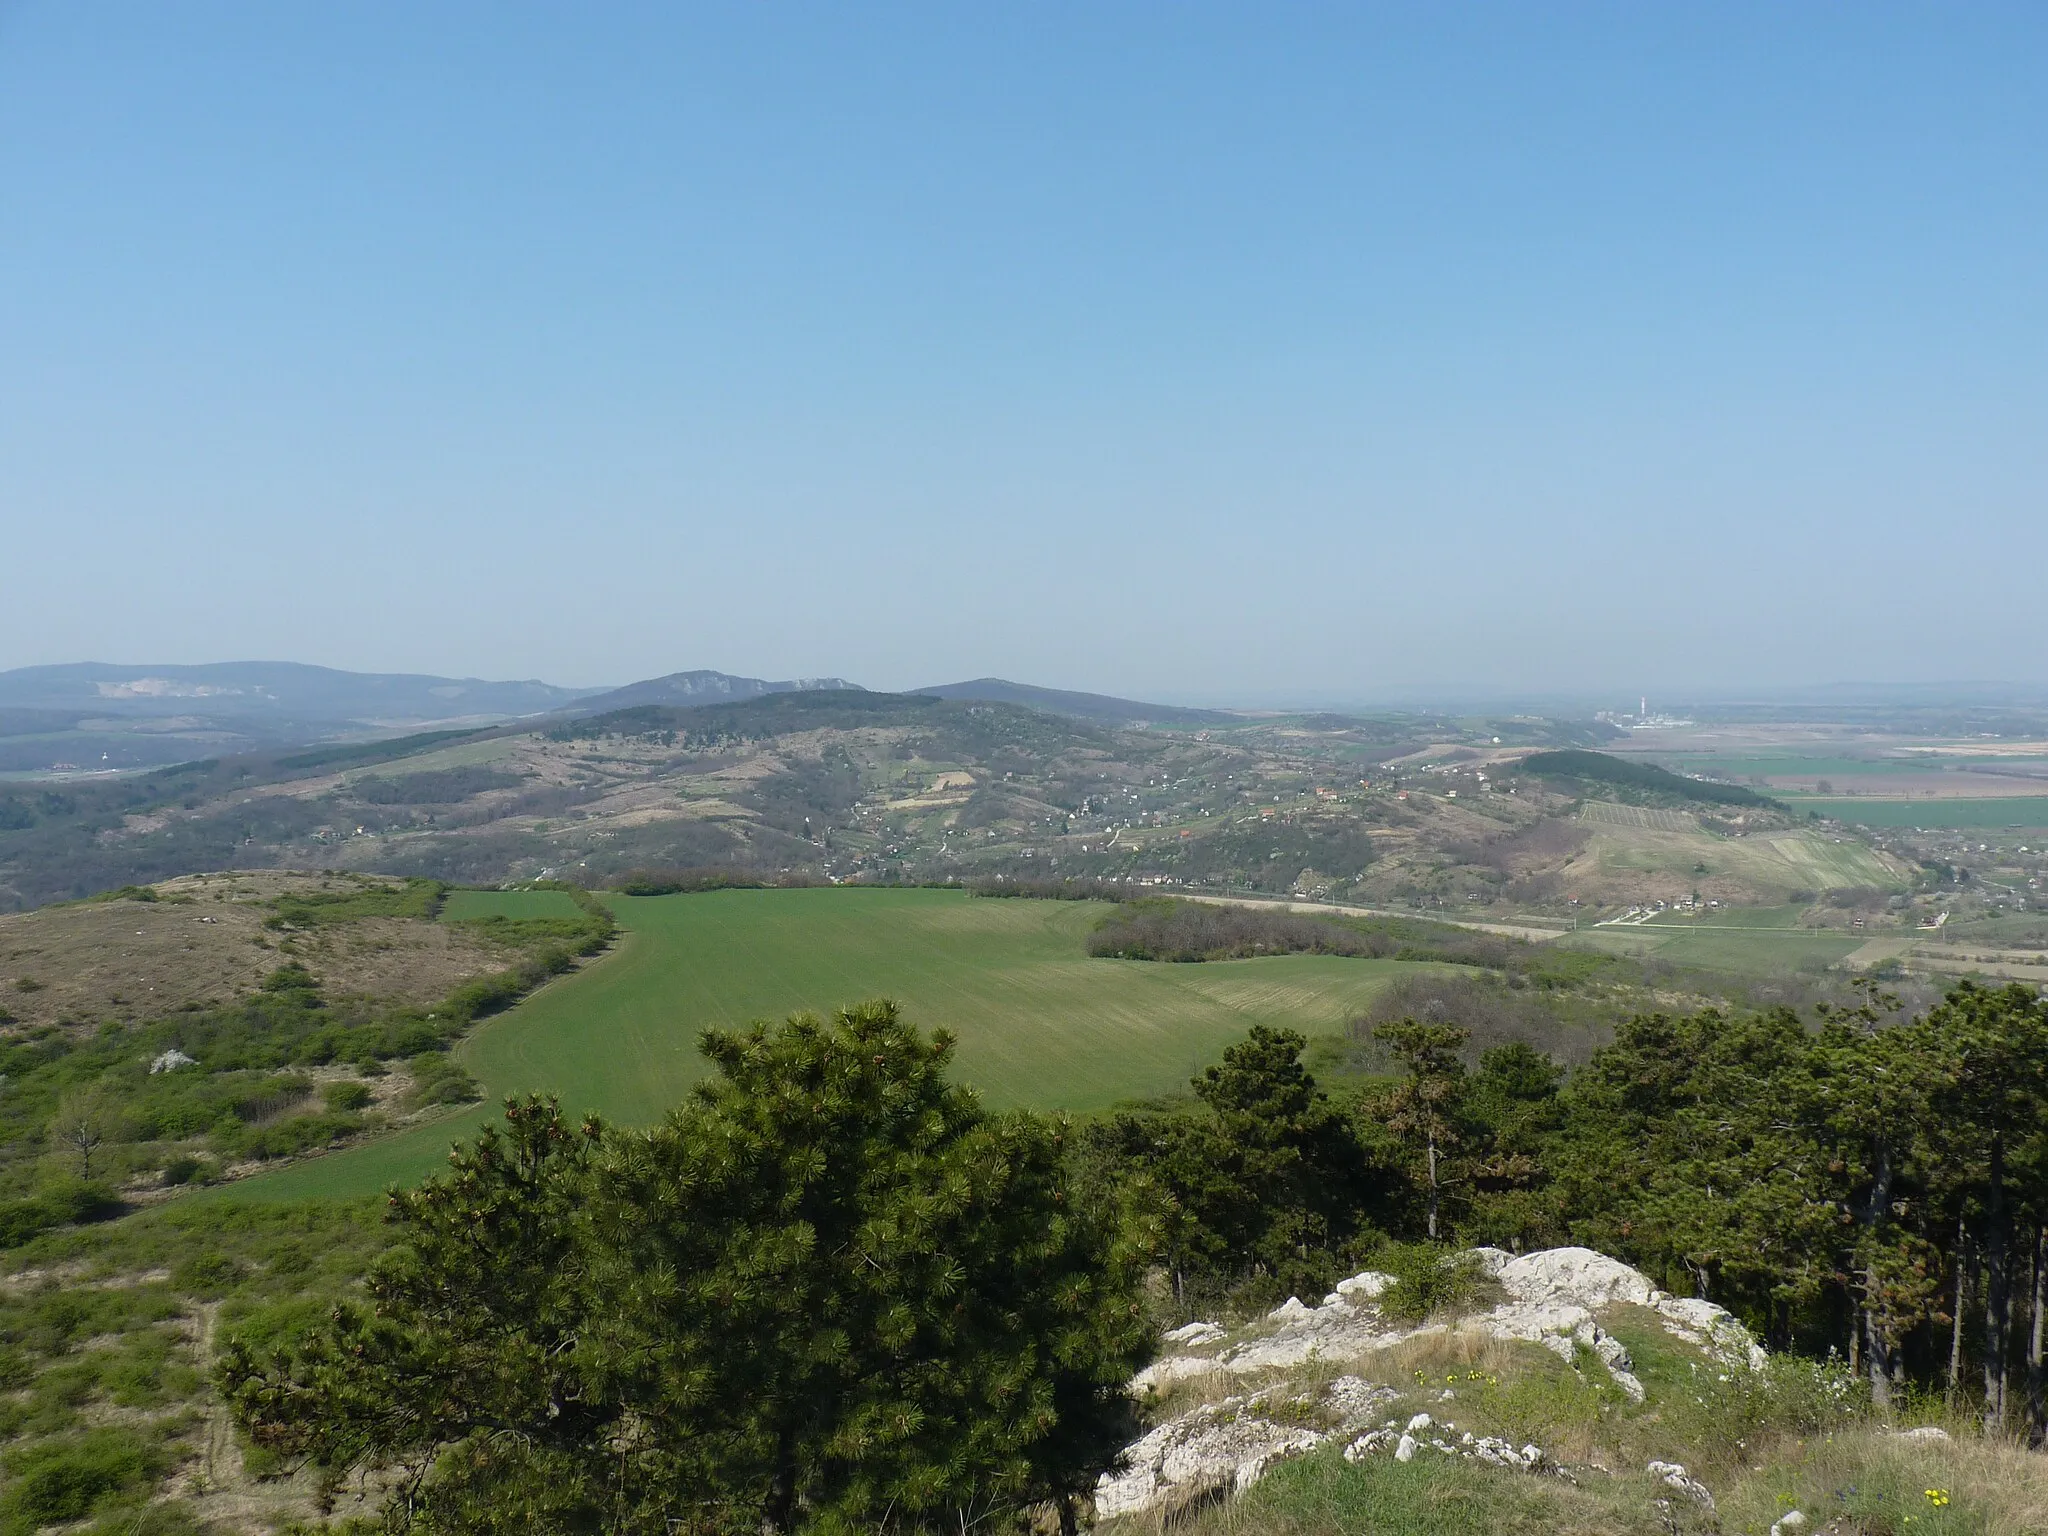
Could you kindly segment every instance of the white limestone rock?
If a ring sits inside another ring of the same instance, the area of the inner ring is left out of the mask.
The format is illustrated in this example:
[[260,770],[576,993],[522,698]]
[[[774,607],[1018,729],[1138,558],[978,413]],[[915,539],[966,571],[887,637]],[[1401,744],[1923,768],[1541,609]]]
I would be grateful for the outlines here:
[[1745,1327],[1724,1308],[1703,1299],[1670,1297],[1661,1293],[1654,1305],[1667,1331],[1707,1351],[1724,1364],[1759,1370],[1766,1364],[1767,1356]]
[[1399,1438],[1394,1430],[1378,1429],[1359,1435],[1344,1449],[1343,1456],[1346,1461],[1355,1464],[1380,1451],[1393,1446]]
[[1466,1251],[1466,1256],[1475,1261],[1483,1277],[1490,1280],[1499,1280],[1502,1270],[1517,1257],[1504,1249],[1481,1246]]
[[1683,1465],[1653,1459],[1646,1466],[1646,1471],[1657,1478],[1667,1487],[1691,1499],[1710,1512],[1715,1509],[1715,1503],[1709,1490],[1695,1478],[1691,1477]]
[[1332,1380],[1324,1390],[1323,1399],[1326,1409],[1335,1419],[1339,1434],[1354,1433],[1400,1395],[1388,1387],[1369,1382],[1355,1375],[1343,1375]]
[[1273,1463],[1314,1449],[1328,1437],[1317,1431],[1243,1414],[1244,1400],[1234,1398],[1195,1410],[1153,1430],[1125,1451],[1124,1470],[1100,1478],[1095,1495],[1096,1518],[1107,1520],[1163,1508],[1176,1508],[1218,1492],[1240,1493],[1253,1486]]
[[1395,1276],[1381,1272],[1365,1271],[1336,1283],[1334,1295],[1355,1302],[1374,1301],[1395,1282]]
[[1217,1360],[1204,1356],[1175,1355],[1162,1358],[1138,1372],[1131,1381],[1131,1391],[1141,1396],[1149,1392],[1163,1392],[1179,1382],[1215,1375],[1221,1369]]
[[1523,1255],[1502,1264],[1495,1277],[1511,1299],[1525,1304],[1572,1306],[1592,1310],[1615,1303],[1649,1305],[1656,1288],[1644,1275],[1624,1263],[1583,1247],[1564,1247]]
[[[1644,1394],[1625,1349],[1594,1317],[1601,1308],[1621,1303],[1651,1307],[1667,1331],[1699,1347],[1728,1367],[1762,1368],[1766,1355],[1744,1328],[1726,1310],[1706,1301],[1666,1296],[1637,1270],[1586,1248],[1560,1248],[1515,1257],[1499,1249],[1469,1250],[1480,1269],[1498,1281],[1505,1298],[1488,1310],[1465,1319],[1457,1326],[1546,1346],[1568,1363],[1576,1363],[1581,1344],[1597,1356],[1621,1390],[1639,1402]],[[1394,1277],[1369,1270],[1343,1280],[1316,1308],[1293,1296],[1237,1339],[1216,1323],[1191,1323],[1165,1336],[1173,1350],[1137,1376],[1134,1390],[1156,1390],[1214,1373],[1239,1376],[1292,1369],[1317,1360],[1338,1363],[1361,1359],[1394,1343],[1444,1329],[1442,1324],[1416,1328],[1382,1318],[1376,1303]]]

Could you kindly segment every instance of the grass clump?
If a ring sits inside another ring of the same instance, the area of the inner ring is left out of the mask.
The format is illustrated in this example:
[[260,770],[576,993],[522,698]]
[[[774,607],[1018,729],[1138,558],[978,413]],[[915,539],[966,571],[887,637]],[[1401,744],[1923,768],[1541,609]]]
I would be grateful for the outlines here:
[[23,1536],[47,1526],[81,1520],[117,1503],[143,1501],[172,1461],[160,1442],[126,1428],[104,1427],[36,1442],[8,1452],[4,1462],[8,1477],[6,1492],[0,1495],[0,1536]]
[[372,917],[432,919],[438,912],[447,890],[441,882],[425,879],[409,879],[398,885],[368,885],[344,891],[299,893],[275,898],[271,904],[276,914],[265,926],[303,928],[349,922]]
[[1398,1536],[1496,1536],[1509,1532],[1569,1532],[1579,1536],[1644,1536],[1667,1531],[1646,1499],[1639,1515],[1632,1516],[1593,1492],[1557,1480],[1506,1472],[1439,1455],[1423,1456],[1404,1464],[1383,1455],[1352,1465],[1333,1447],[1276,1468],[1242,1499],[1207,1512],[1179,1527],[1188,1536]]

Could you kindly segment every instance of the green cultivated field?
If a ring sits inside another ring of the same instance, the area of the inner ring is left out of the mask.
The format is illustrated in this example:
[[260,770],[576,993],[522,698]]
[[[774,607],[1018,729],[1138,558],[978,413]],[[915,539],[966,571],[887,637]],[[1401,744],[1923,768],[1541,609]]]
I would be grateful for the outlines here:
[[1872,849],[1853,839],[1834,840],[1814,830],[1787,831],[1741,838],[1721,838],[1702,833],[1674,833],[1654,827],[1623,826],[1604,819],[1588,819],[1594,833],[1594,852],[1603,870],[1668,875],[1684,881],[1692,881],[1696,862],[1706,864],[1710,873],[1736,877],[1763,891],[1826,890],[1863,886],[1897,888],[1903,884],[1900,874]]
[[1814,811],[1843,822],[1874,827],[1912,827],[1965,829],[2048,828],[2048,797],[2033,796],[1975,799],[1880,800],[1868,797],[1826,798],[1803,796],[1786,796],[1787,804],[1800,811]]
[[442,920],[453,921],[499,917],[516,920],[552,918],[577,918],[582,912],[567,892],[559,890],[456,890],[448,895],[441,911]]
[[1704,773],[1745,781],[1752,776],[1773,777],[1853,777],[1892,773],[1926,773],[1940,770],[1941,760],[1922,758],[1853,757],[1787,754],[1762,755],[1674,754],[1649,753],[1642,756],[1678,771]]
[[1681,965],[1753,975],[1769,975],[1826,969],[1863,944],[1866,936],[1766,925],[1742,920],[1750,914],[1738,912],[1719,917],[1709,914],[1696,926],[1681,918],[1641,925],[1619,925],[1582,931],[1560,943],[1644,958],[1651,957]]
[[[821,888],[609,898],[625,932],[618,950],[478,1028],[457,1054],[485,1086],[486,1104],[393,1137],[228,1186],[227,1198],[292,1198],[365,1194],[438,1168],[451,1141],[469,1135],[509,1092],[554,1092],[573,1112],[595,1111],[622,1123],[650,1123],[675,1103],[704,1070],[694,1039],[706,1025],[730,1025],[884,995],[898,999],[913,1023],[958,1034],[957,1073],[998,1107],[1088,1110],[1177,1088],[1254,1023],[1286,1024],[1312,1033],[1339,1030],[1394,974],[1415,969],[1400,962],[1299,955],[1194,965],[1087,958],[1084,936],[1106,910],[1098,904],[974,898],[948,891]],[[550,893],[466,893],[492,898]]]

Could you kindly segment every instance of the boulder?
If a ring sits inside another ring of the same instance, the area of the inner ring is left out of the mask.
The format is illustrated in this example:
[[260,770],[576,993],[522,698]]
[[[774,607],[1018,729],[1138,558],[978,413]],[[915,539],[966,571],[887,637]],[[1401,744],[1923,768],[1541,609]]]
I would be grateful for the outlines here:
[[1374,1301],[1389,1287],[1395,1283],[1395,1277],[1382,1272],[1366,1271],[1337,1282],[1333,1295],[1343,1299],[1354,1301]]
[[1624,1263],[1583,1247],[1567,1247],[1526,1254],[1502,1264],[1494,1277],[1513,1300],[1527,1304],[1574,1306],[1591,1310],[1619,1302],[1649,1306],[1658,1293],[1647,1277]]
[[1313,1449],[1327,1438],[1317,1431],[1237,1414],[1238,1400],[1227,1400],[1161,1425],[1127,1449],[1124,1471],[1101,1477],[1094,1496],[1097,1519],[1107,1520],[1163,1508],[1177,1508],[1221,1492],[1239,1493],[1254,1485],[1272,1463]]

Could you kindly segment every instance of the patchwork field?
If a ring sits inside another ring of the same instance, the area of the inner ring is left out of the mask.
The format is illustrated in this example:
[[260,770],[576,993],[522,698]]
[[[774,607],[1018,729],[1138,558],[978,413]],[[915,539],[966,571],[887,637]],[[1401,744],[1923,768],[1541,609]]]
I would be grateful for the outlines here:
[[1828,798],[1800,796],[1793,803],[1801,810],[1812,810],[1847,823],[1890,828],[1912,827],[1965,829],[2048,828],[2048,796],[2013,796],[1973,799],[1968,798],[1879,800],[1872,798]]
[[[1104,909],[1096,904],[978,899],[948,891],[814,888],[613,899],[624,934],[617,951],[481,1027],[457,1053],[485,1087],[486,1105],[379,1142],[229,1186],[227,1199],[366,1194],[439,1167],[450,1141],[472,1133],[507,1093],[546,1090],[569,1108],[626,1123],[650,1123],[676,1102],[704,1071],[694,1040],[701,1029],[879,996],[893,996],[922,1028],[948,1027],[960,1037],[957,1072],[996,1106],[1086,1110],[1177,1088],[1254,1023],[1283,1023],[1311,1032],[1339,1030],[1394,976],[1417,968],[1400,962],[1303,955],[1181,965],[1088,958],[1082,941]],[[478,893],[496,899],[547,893]]]

